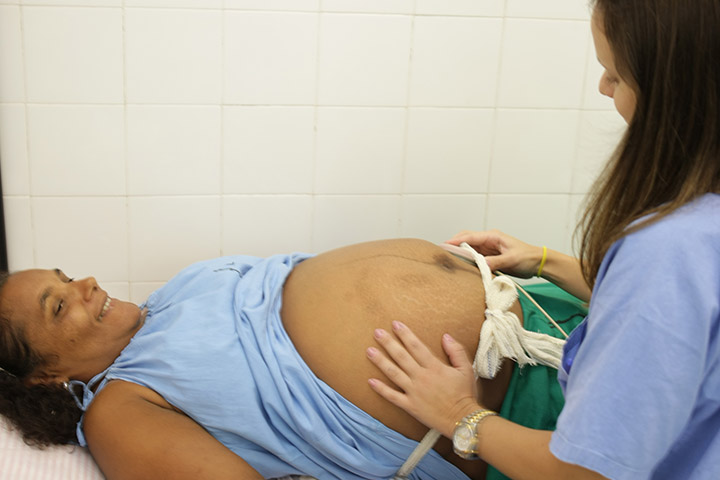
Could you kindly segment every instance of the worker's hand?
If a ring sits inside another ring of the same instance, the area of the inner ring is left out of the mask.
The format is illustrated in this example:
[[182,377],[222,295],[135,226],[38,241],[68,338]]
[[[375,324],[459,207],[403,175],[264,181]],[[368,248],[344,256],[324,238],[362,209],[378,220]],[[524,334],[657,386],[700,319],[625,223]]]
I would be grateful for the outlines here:
[[543,254],[543,248],[528,244],[497,230],[475,232],[466,230],[459,233],[446,242],[453,245],[459,246],[462,242],[466,242],[478,252],[484,256],[491,271],[498,271],[522,278],[529,278],[537,274]]
[[371,347],[366,351],[369,358],[400,390],[394,388],[377,379],[369,379],[370,387],[387,400],[406,411],[426,426],[434,428],[447,437],[451,438],[456,422],[465,416],[479,409],[476,381],[472,366],[462,345],[446,334],[442,339],[442,345],[450,360],[451,366],[439,360],[403,323],[393,321],[393,331],[400,341],[387,331],[378,328],[375,333],[375,338],[386,352]]

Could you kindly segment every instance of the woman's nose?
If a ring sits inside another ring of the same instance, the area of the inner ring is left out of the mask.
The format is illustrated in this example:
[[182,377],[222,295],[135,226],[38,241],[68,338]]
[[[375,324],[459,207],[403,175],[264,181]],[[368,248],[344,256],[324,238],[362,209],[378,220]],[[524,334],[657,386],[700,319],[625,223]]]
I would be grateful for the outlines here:
[[94,292],[99,289],[98,283],[94,277],[88,277],[83,279],[76,281],[80,289],[82,297],[85,301],[89,301],[91,299]]
[[607,76],[607,72],[604,72],[599,82],[599,91],[601,94],[610,98],[613,98],[614,90],[612,83]]

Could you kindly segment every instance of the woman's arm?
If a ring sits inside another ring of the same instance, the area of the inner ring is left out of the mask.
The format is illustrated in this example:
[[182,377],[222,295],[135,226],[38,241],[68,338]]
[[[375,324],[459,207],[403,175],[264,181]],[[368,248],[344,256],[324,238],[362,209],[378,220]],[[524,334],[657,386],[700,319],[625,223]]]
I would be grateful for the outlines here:
[[[474,376],[471,365],[462,346],[447,335],[443,336],[442,343],[452,366],[443,363],[403,324],[394,321],[393,330],[402,343],[385,331],[377,330],[375,337],[390,358],[375,348],[368,349],[368,358],[402,390],[397,390],[376,379],[369,379],[370,386],[379,394],[392,403],[406,410],[424,424],[451,438],[456,422],[482,407],[476,401]],[[551,453],[549,447],[551,432],[529,429],[496,416],[489,416],[480,422],[477,429],[478,441],[478,453],[482,459],[513,479],[554,479],[593,480],[605,478],[597,473],[579,466],[562,462]]]
[[[485,257],[490,269],[522,278],[529,278],[537,275],[543,256],[543,248],[525,243],[515,238],[496,230],[482,232],[462,231],[446,242],[455,245],[466,242]],[[569,293],[584,301],[589,301],[591,292],[583,277],[578,259],[553,250],[547,249],[546,260],[543,266],[541,277],[550,281]]]
[[128,382],[114,381],[106,386],[92,403],[86,414],[84,428],[91,453],[108,479],[135,479],[164,478],[196,480],[205,479],[262,479],[261,475],[241,458],[228,449],[190,418],[174,409],[152,390]]

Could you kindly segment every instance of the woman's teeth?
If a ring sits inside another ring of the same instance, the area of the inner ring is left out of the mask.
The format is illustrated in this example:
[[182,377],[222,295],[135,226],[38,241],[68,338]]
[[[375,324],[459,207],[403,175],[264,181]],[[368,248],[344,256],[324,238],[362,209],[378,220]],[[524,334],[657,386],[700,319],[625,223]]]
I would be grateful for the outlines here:
[[100,321],[102,320],[109,307],[111,302],[111,298],[108,296],[103,306],[100,314],[97,320]]

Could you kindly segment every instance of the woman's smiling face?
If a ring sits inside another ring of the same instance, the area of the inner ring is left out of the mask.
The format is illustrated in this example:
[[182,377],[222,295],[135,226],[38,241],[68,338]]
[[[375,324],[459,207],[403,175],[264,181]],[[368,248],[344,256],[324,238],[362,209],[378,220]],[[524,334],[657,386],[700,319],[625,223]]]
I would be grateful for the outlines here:
[[59,383],[71,380],[87,381],[110,366],[143,323],[145,315],[137,305],[111,298],[98,285],[93,277],[75,281],[67,277],[61,270],[27,270],[10,275],[0,294],[0,312],[9,319],[15,328],[22,331],[30,346],[48,363],[32,374],[29,383]]

